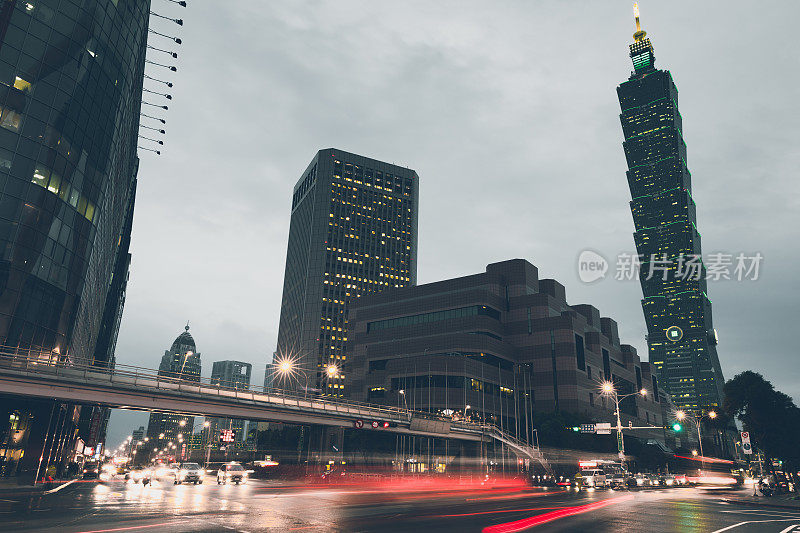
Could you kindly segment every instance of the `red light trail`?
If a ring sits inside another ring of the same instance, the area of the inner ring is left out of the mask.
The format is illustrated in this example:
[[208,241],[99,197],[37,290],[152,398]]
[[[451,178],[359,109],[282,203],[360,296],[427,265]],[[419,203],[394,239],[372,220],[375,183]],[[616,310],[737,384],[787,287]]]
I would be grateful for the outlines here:
[[634,496],[624,496],[622,497],[607,499],[584,505],[564,508],[539,515],[516,521],[498,524],[484,528],[481,533],[516,533],[532,527],[563,518],[592,511],[616,503],[620,503],[632,499]]

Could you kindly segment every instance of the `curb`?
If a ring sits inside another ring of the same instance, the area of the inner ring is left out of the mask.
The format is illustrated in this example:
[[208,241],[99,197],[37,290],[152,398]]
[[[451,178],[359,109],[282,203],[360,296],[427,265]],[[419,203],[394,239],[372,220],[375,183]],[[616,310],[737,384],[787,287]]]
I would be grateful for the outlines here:
[[745,505],[756,505],[764,507],[768,507],[786,509],[792,509],[800,511],[800,501],[797,501],[797,503],[789,504],[790,503],[785,504],[757,501],[748,500],[730,499],[721,499],[728,503],[733,503]]
[[34,485],[25,485],[0,487],[0,495],[24,496],[32,495],[51,494],[56,492],[77,481],[77,479],[74,479],[67,482],[63,482],[51,489],[45,489],[45,484],[41,483]]

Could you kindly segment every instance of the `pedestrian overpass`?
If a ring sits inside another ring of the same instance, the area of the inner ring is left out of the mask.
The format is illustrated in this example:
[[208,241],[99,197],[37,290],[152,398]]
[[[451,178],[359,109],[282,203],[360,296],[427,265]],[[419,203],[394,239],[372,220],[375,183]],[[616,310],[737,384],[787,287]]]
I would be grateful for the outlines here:
[[467,441],[498,441],[508,446],[516,455],[536,461],[550,470],[539,448],[522,442],[493,425],[456,421],[427,412],[352,401],[340,398],[302,394],[292,391],[264,390],[257,387],[238,389],[212,384],[207,380],[192,381],[176,376],[160,375],[155,370],[123,365],[112,369],[64,362],[58,354],[0,354],[0,394],[133,410],[179,413],[190,415],[341,427],[362,427],[366,430],[375,430],[415,436],[444,438]]

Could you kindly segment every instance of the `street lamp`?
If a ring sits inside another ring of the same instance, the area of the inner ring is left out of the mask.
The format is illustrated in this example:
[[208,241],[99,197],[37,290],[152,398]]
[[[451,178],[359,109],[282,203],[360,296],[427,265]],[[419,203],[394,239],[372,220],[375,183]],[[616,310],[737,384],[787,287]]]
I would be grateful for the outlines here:
[[619,405],[621,400],[633,396],[637,396],[647,397],[647,390],[643,388],[637,392],[627,394],[619,396],[612,382],[608,381],[604,381],[601,385],[601,393],[609,397],[614,401],[615,407],[615,412],[617,424],[616,428],[617,432],[619,457],[621,461],[625,461],[624,450],[624,439],[623,437]]
[[301,373],[304,378],[304,393],[308,395],[308,373],[295,362],[295,360],[289,357],[283,357],[276,362],[276,370],[281,379],[286,379],[291,380],[297,373]]
[[[701,464],[704,464],[704,457],[701,433],[701,426],[702,418],[706,417],[712,420],[716,419],[718,415],[714,410],[709,411],[703,415],[702,411],[699,415],[690,415],[681,409],[676,412],[676,418],[682,421],[688,418],[692,419],[695,423],[697,431],[700,451]],[[693,451],[693,455],[697,456],[696,450]]]

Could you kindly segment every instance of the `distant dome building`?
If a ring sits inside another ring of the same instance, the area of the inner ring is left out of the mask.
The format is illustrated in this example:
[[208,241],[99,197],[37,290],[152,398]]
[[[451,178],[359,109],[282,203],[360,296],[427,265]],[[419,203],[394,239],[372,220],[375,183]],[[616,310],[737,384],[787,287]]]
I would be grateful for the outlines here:
[[[147,432],[150,448],[167,449],[175,460],[180,460],[184,443],[186,446],[185,450],[187,454],[189,441],[194,425],[194,417],[176,414],[155,412],[150,415]],[[183,331],[174,341],[169,349],[164,352],[158,372],[158,376],[200,382],[201,366],[200,354],[197,350],[195,340],[189,332],[188,322]],[[175,445],[174,449],[170,448],[169,443]]]

